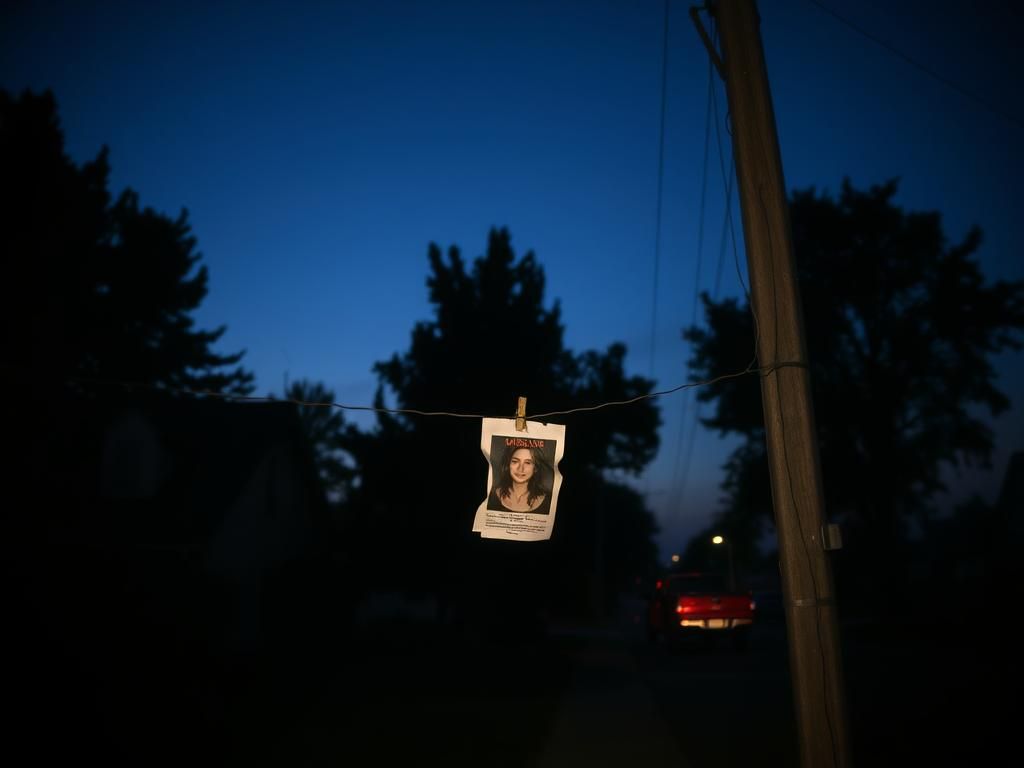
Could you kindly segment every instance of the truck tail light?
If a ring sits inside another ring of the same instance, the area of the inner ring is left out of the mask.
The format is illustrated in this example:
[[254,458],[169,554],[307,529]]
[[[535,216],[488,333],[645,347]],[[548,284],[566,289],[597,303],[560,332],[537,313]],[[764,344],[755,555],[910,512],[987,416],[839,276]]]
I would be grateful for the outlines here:
[[695,609],[694,601],[687,598],[680,598],[677,603],[676,608],[677,614],[684,614],[693,612]]

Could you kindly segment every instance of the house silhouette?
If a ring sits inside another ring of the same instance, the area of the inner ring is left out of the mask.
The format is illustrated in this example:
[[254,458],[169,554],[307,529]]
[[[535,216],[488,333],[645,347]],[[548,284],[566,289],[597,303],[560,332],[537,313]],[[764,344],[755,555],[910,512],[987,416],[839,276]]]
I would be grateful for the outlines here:
[[[156,756],[136,752],[159,743],[166,759],[191,753],[202,734],[221,734],[229,702],[268,669],[305,670],[322,658],[328,617],[343,609],[334,591],[340,582],[331,566],[336,539],[310,447],[301,429],[295,405],[288,403],[236,403],[214,398],[181,398],[153,392],[101,397],[67,394],[54,406],[61,418],[48,415],[23,443],[34,442],[19,486],[27,489],[4,522],[7,583],[13,595],[6,617],[18,669],[8,677],[9,690],[21,703],[25,743],[46,744],[46,733],[34,735],[31,729],[53,723],[86,751],[125,748],[117,762],[149,764]],[[57,756],[64,747],[51,739],[49,748]]]

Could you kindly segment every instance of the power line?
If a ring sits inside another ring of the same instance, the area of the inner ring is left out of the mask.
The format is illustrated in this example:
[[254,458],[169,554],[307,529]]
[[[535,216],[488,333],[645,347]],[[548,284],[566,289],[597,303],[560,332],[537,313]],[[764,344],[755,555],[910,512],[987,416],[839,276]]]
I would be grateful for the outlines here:
[[[318,407],[392,414],[403,414],[427,417],[445,417],[475,419],[490,418],[507,418],[507,415],[493,415],[444,411],[432,411],[408,408],[392,408],[345,404],[334,402],[317,402],[269,396],[258,396],[210,390],[174,387],[150,383],[103,379],[92,377],[63,377],[63,383],[96,384],[127,389],[146,389],[163,393],[215,398],[235,402],[287,403],[308,407]],[[701,386],[710,386],[723,381],[751,374],[766,375],[777,369],[785,367],[807,367],[804,363],[797,361],[783,361],[768,366],[756,367],[752,365],[742,370],[724,374],[705,380],[684,383],[668,389],[652,392],[621,400],[608,401],[594,405],[582,406],[563,410],[526,414],[526,418],[536,419],[599,410],[610,407],[623,406]],[[14,369],[19,367],[0,363],[1,368]]]
[[[742,276],[731,210],[735,158],[730,157],[729,172],[726,171],[721,126],[719,122],[718,104],[711,67],[717,67],[714,50],[717,42],[717,28],[712,26],[712,36],[706,39],[709,56],[709,96],[708,117],[714,116],[719,164],[725,189],[725,209],[712,300],[718,296],[727,242],[726,235],[730,233],[738,279],[750,303],[750,296]],[[703,403],[698,400],[693,410],[693,416],[681,470],[678,465],[686,424],[686,410],[681,420],[675,459],[673,463],[674,470],[672,488],[677,499],[681,501],[686,492],[696,433]],[[692,325],[696,327],[696,296]],[[706,174],[707,150],[705,146],[705,170]],[[755,339],[755,356],[750,365],[756,360],[756,343]]]
[[[693,310],[689,324],[695,327],[697,316],[697,304],[700,298],[700,263],[703,258],[703,236],[707,214],[708,182],[708,158],[711,148],[711,132],[712,112],[714,100],[715,76],[714,63],[708,58],[708,102],[705,109],[705,150],[703,150],[703,163],[700,175],[700,213],[697,219],[696,273],[693,279]],[[690,410],[690,398],[687,390],[679,418],[679,433],[676,439],[676,451],[672,460],[672,481],[668,484],[673,491],[673,507],[677,509],[686,487],[686,476],[689,470],[689,460],[687,459],[682,473],[683,481],[679,482],[679,458],[683,450],[683,439],[686,433],[686,418]]]
[[659,149],[657,183],[655,238],[654,269],[653,273],[650,354],[650,377],[654,377],[656,345],[658,284],[659,276],[661,242],[663,195],[664,159],[667,78],[668,70],[669,14],[669,0],[664,0],[663,44],[660,107]]
[[997,107],[981,97],[943,76],[889,44],[864,29],[817,0],[808,0],[810,3],[858,33],[922,72],[941,84],[955,91],[996,115],[1014,124],[1019,128],[1024,128],[1024,122]]
[[[723,234],[726,224],[730,232],[735,267],[738,280],[748,300],[748,304],[752,305],[749,290],[744,279],[740,262],[734,223],[731,213],[732,188],[735,166],[735,157],[731,155],[729,171],[726,171],[724,149],[722,137],[722,127],[718,119],[717,92],[713,92],[716,135],[720,171],[727,190],[726,205],[726,217],[723,223]],[[731,133],[729,129],[729,115],[727,111],[726,118],[726,132]],[[718,266],[719,275],[721,270],[721,261]]]
[[582,407],[561,411],[555,411],[537,414],[529,414],[531,418],[541,418],[550,416],[565,415],[580,412],[592,411],[614,406],[629,405],[647,399],[672,394],[679,391],[702,386],[709,386],[727,380],[755,373],[761,375],[766,375],[778,369],[786,367],[796,367],[807,368],[806,364],[801,361],[785,361],[766,366],[757,367],[751,366],[743,370],[717,376],[711,379],[694,382],[685,383],[669,389],[638,396],[625,400],[605,402],[599,405]]

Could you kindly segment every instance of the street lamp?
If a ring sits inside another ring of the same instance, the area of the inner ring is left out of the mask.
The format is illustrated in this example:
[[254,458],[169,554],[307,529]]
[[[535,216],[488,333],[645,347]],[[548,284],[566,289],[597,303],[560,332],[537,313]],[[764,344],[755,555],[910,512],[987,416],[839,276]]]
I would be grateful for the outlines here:
[[712,539],[712,543],[716,545],[720,545],[724,543],[726,546],[728,562],[729,584],[729,588],[731,592],[736,592],[736,584],[731,541],[726,539],[720,535],[715,535]]

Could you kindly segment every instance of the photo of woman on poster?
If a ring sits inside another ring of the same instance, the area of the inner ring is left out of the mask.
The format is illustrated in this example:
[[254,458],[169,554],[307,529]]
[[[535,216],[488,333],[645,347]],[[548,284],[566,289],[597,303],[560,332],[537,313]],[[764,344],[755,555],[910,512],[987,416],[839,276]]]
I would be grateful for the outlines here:
[[491,510],[547,515],[550,511],[551,493],[551,473],[550,462],[542,449],[535,447],[517,447],[513,446],[504,447],[500,453],[492,452],[496,459],[493,489],[488,499],[487,508]]

